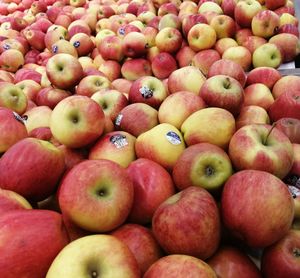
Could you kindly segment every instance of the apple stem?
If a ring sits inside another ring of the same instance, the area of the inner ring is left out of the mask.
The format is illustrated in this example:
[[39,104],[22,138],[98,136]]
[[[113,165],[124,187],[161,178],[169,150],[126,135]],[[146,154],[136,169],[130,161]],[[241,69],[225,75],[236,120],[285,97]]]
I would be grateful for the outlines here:
[[225,89],[229,89],[230,87],[230,83],[231,85],[230,81],[231,80],[227,77],[224,82],[223,85]]
[[275,127],[276,126],[276,122],[275,121],[272,125],[272,126],[267,135],[264,141],[263,140],[263,145],[266,145],[267,143],[267,141],[271,133]]
[[296,257],[300,257],[300,249],[298,248],[294,248],[293,251],[293,255]]
[[214,169],[210,166],[206,167],[205,170],[206,176],[210,176],[214,174]]

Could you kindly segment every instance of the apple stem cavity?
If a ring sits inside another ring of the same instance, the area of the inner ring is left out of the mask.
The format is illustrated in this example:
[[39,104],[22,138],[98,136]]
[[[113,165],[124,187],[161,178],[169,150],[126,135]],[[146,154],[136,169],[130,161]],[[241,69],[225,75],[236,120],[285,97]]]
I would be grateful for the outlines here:
[[266,137],[263,141],[263,145],[267,145],[267,142],[269,137],[271,133],[275,127],[276,126],[276,122],[274,123],[273,123],[271,128],[268,132],[267,136]]
[[230,80],[227,76],[227,78],[225,78],[223,85],[225,89],[229,89],[231,84]]
[[298,248],[294,248],[293,251],[293,255],[298,258],[299,256],[300,258],[300,249]]
[[213,167],[209,166],[208,165],[205,169],[205,172],[206,176],[212,176],[214,173],[215,172]]
[[98,273],[96,271],[92,271],[91,276],[91,278],[97,278],[98,277]]

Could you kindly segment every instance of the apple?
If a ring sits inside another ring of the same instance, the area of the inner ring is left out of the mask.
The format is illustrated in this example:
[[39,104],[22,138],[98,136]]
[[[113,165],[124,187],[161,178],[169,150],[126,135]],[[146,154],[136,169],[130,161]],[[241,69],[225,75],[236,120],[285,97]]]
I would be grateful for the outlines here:
[[173,195],[163,202],[155,211],[152,221],[152,227],[155,238],[167,254],[180,254],[193,256],[203,260],[207,259],[215,253],[219,245],[220,239],[220,217],[216,202],[210,193],[204,189],[199,187],[191,186]]
[[244,71],[249,71],[250,67],[251,69],[252,61],[252,55],[249,49],[244,46],[238,45],[240,46],[234,46],[229,48],[224,51],[222,55],[222,59],[227,59],[235,62],[239,64],[240,64]]
[[231,77],[235,79],[240,82],[241,86],[244,87],[246,83],[247,77],[247,76],[244,70],[240,64],[234,61],[226,59],[222,59],[215,61],[211,66],[208,71],[207,76],[209,78],[216,75],[226,75]]
[[271,67],[276,69],[277,68],[282,64],[283,59],[283,55],[280,48],[275,44],[271,43],[265,43],[257,48],[253,53],[252,56],[252,63],[254,68],[261,67]]
[[298,27],[294,26],[296,25],[290,24],[285,24],[279,27],[277,32],[278,34],[281,33],[289,33],[294,35],[298,37],[298,39],[300,35]]
[[235,120],[233,115],[228,111],[222,108],[214,107],[207,107],[193,113],[184,121],[180,129],[183,135],[185,141],[188,146],[193,145],[199,143],[210,143],[225,149],[228,147],[229,142],[231,138],[235,132]]
[[91,28],[88,23],[88,19],[87,17],[85,21],[83,16],[81,19],[75,20],[71,22],[67,29],[68,33],[68,37],[71,38],[76,34],[79,33],[86,33],[87,35],[91,35]]
[[157,11],[158,16],[162,16],[166,14],[171,13],[177,15],[179,11],[179,7],[177,7],[175,3],[171,3],[171,2],[169,3],[165,3],[161,5],[160,6]]
[[53,109],[60,101],[69,96],[71,96],[71,93],[68,91],[56,88],[54,88],[50,86],[42,89],[38,92],[35,98],[35,103],[39,106],[47,106]]
[[201,87],[206,79],[202,72],[196,67],[194,66],[184,66],[186,67],[181,67],[171,73],[168,79],[168,90],[170,94],[172,94],[179,91],[188,91],[192,92],[197,95],[198,95]]
[[[286,12],[284,12],[279,15],[280,17],[280,22],[279,27],[283,26],[281,25],[290,24],[295,25],[297,28],[299,24],[299,22],[298,18],[290,13]],[[278,10],[277,13],[278,15]]]
[[208,259],[207,263],[211,266],[218,276],[225,278],[236,278],[240,277],[251,278],[261,278],[261,274],[260,271],[253,261],[250,258],[250,257],[241,250],[235,247],[227,245],[222,245],[212,257]]
[[180,191],[191,186],[195,186],[203,188],[211,192],[215,192],[219,190],[230,176],[232,175],[233,171],[230,159],[224,150],[217,146],[207,143],[199,143],[186,148],[176,162],[172,172],[172,176],[175,184]]
[[58,53],[65,54],[69,54],[75,57],[76,58],[78,58],[78,54],[76,49],[74,45],[69,41],[64,39],[61,39],[52,44],[51,48],[51,52],[54,56],[54,54],[60,54]]
[[40,85],[41,79],[42,74],[39,72],[33,69],[27,68],[22,68],[16,71],[14,78],[14,83],[16,83],[20,82],[24,80],[29,80],[34,81]]
[[102,39],[101,44],[98,45],[98,49],[103,59],[108,60],[113,60],[120,61],[123,59],[124,55],[124,53],[122,45],[122,39],[120,38],[116,35],[111,35],[113,36],[108,36]]
[[46,68],[46,73],[48,78],[53,85],[61,89],[69,89],[73,87],[79,83],[83,76],[83,71],[82,67],[77,58],[69,54],[64,53],[60,53],[53,56],[47,61]]
[[152,264],[143,277],[145,278],[166,277],[178,277],[186,275],[190,275],[196,277],[208,277],[215,278],[217,277],[215,273],[211,267],[204,261],[193,256],[186,255],[180,254],[174,254],[170,255],[166,255]]
[[[6,277],[45,277],[46,274],[52,262],[61,250],[68,244],[69,240],[60,214],[54,211],[34,209],[35,210],[16,210],[2,214],[0,219],[1,227],[1,241],[6,243],[1,245],[0,249],[2,255],[0,261],[0,267],[2,275]],[[26,254],[25,258],[20,251],[20,245]],[[46,253],[40,251],[48,249]]]
[[181,154],[185,148],[185,144],[182,136],[179,130],[174,126],[167,123],[161,123],[148,130],[138,136],[135,145],[135,149],[137,158],[146,158],[152,160],[156,162],[165,168],[170,171],[174,166],[178,158]]
[[288,91],[299,91],[300,89],[300,77],[296,75],[285,75],[287,76],[283,76],[279,79],[277,81],[274,85],[272,89],[272,93],[274,97],[274,99],[276,99],[282,94]]
[[86,76],[81,79],[75,89],[77,95],[92,97],[94,93],[101,90],[102,89],[110,89],[111,87],[111,83],[109,79],[106,76],[98,75],[91,74],[91,75]]
[[122,130],[127,132],[131,134],[136,137],[145,132],[155,127],[158,123],[158,111],[150,105],[143,103],[132,103],[123,108],[119,113],[115,119],[114,123],[117,130]]
[[288,117],[284,117],[276,121],[276,128],[280,130],[290,139],[291,143],[300,144],[300,119],[292,118]]
[[11,83],[14,83],[14,74],[9,72],[5,70],[1,70],[0,68],[0,79],[1,83],[3,81]]
[[126,80],[133,81],[144,76],[151,76],[152,74],[151,64],[147,59],[141,58],[135,58],[131,59],[125,60],[121,66],[121,71],[122,77],[126,79]]
[[61,39],[67,39],[68,37],[68,33],[67,29],[62,26],[58,25],[52,25],[47,31],[45,34],[44,41],[46,47],[50,52],[51,50],[51,46],[56,42]]
[[270,89],[272,90],[272,89],[274,85],[282,76],[280,72],[280,71],[271,67],[259,67],[251,70],[247,75],[247,80],[246,85],[250,85],[256,83],[261,83],[265,85]]
[[236,32],[236,24],[233,18],[227,15],[222,14],[220,15],[216,15],[215,18],[214,16],[210,22],[210,26],[212,26],[216,32],[217,36],[217,39],[224,38],[234,37]]
[[95,45],[91,37],[84,33],[76,33],[70,40],[70,42],[76,49],[78,56],[86,56],[91,53],[95,46]]
[[104,125],[104,113],[101,107],[93,100],[86,96],[73,95],[65,98],[56,105],[51,114],[50,121],[50,128],[53,135],[60,143],[72,148],[77,148],[85,146],[93,142],[103,133]]
[[236,119],[236,128],[237,130],[242,127],[246,125],[255,124],[270,124],[270,119],[268,114],[266,110],[263,108],[259,106],[255,105],[248,105],[242,107],[240,112],[237,118]]
[[251,36],[249,36],[244,42],[243,40],[242,46],[246,47],[252,54],[259,46],[260,46],[268,42],[267,41],[265,38],[253,35]]
[[176,53],[181,47],[183,40],[181,33],[179,30],[173,27],[165,27],[159,31],[155,38],[155,44],[161,52]]
[[[284,237],[288,232],[291,226],[294,216],[294,201],[286,185],[277,177],[265,171],[253,170],[243,170],[236,173],[229,178],[225,184],[222,194],[221,203],[221,209],[222,219],[225,226],[230,232],[232,236],[240,240],[245,243],[250,247],[259,248],[263,248],[272,244]],[[258,214],[257,210],[265,212]],[[277,210],[278,206],[280,206],[280,210]],[[268,214],[268,218],[264,217]],[[243,194],[238,193],[243,192]]]
[[171,73],[177,69],[177,63],[175,59],[172,55],[167,52],[160,52],[162,53],[158,53],[153,59],[151,63],[151,68],[154,76],[160,79],[168,78]]
[[293,150],[291,142],[286,135],[274,126],[259,124],[251,124],[238,129],[231,139],[229,146],[228,153],[236,170],[251,169],[265,171],[270,173],[280,178],[284,178],[289,172],[293,163]]
[[[285,179],[288,180],[290,175],[294,176],[292,175],[300,176],[300,155],[299,157],[300,144],[296,143],[293,143],[294,156],[294,160],[293,165],[287,178]],[[299,218],[300,216],[300,209],[299,205],[300,203],[298,202],[299,200],[299,195],[300,191],[298,192],[297,190],[296,194],[296,198],[294,195],[294,201],[298,201],[294,204],[298,203],[297,208],[296,210],[295,208],[295,217]],[[296,187],[298,186],[297,181],[298,177],[296,180],[296,184],[292,184],[292,186]],[[289,183],[287,182],[286,182],[287,184]],[[299,191],[299,188],[298,189]]]
[[287,1],[288,0],[276,0],[278,1],[270,0],[265,0],[265,5],[267,9],[274,10],[279,8],[283,6],[285,6],[285,5]]
[[235,39],[238,44],[239,45],[243,45],[243,44],[248,38],[248,37],[253,35],[252,31],[250,27],[246,27],[248,28],[240,28],[242,29],[237,28],[235,36]]
[[98,159],[107,159],[113,161],[117,163],[121,166],[125,168],[133,161],[136,159],[135,150],[135,144],[136,138],[129,133],[122,131],[112,131],[114,132],[109,132],[99,138],[89,151],[89,156],[88,158],[93,160]]
[[147,44],[145,35],[140,32],[131,32],[124,36],[121,47],[122,45],[124,55],[128,57],[135,58],[143,56],[147,51]]
[[[127,174],[125,169],[115,162],[105,159],[93,160],[89,159],[74,166],[64,177],[61,182],[58,193],[59,205],[63,214],[64,214],[79,227],[88,231],[101,233],[111,231],[124,223],[131,209],[133,201],[133,185]],[[101,209],[101,214],[97,213]]]
[[299,106],[300,102],[300,91],[286,91],[276,98],[274,102],[269,108],[268,112],[271,120],[273,121],[277,121],[282,118],[286,117],[295,118],[300,120]]
[[153,76],[145,76],[138,79],[133,82],[129,92],[128,97],[130,103],[144,103],[149,105],[156,109],[160,106],[163,101],[167,96],[167,92],[163,83],[161,80]]
[[187,38],[188,33],[191,28],[196,24],[199,23],[208,23],[207,20],[204,15],[197,13],[195,14],[189,14],[182,18],[182,32],[184,37]]
[[199,68],[204,75],[207,76],[209,70],[212,64],[216,61],[221,59],[221,55],[219,54],[217,50],[211,49],[204,49],[206,50],[201,50],[194,55],[192,59],[191,65],[196,67]]
[[215,3],[219,1],[203,1],[201,4],[201,0],[199,4],[198,2],[198,13],[201,14],[209,12],[213,12],[217,15],[219,14],[223,14],[223,12],[219,4],[220,3]]
[[274,12],[270,10],[263,10],[259,12],[253,17],[251,24],[251,29],[254,35],[268,39],[274,35],[279,26],[279,16]]
[[253,18],[256,14],[262,10],[262,7],[259,1],[253,0],[246,0],[244,1],[237,1],[237,2],[234,9],[234,18],[237,24],[243,28],[251,27],[251,23]]
[[221,5],[221,7],[225,15],[232,16],[230,17],[234,18],[234,12],[236,4],[237,4],[237,0],[222,0]]
[[170,13],[171,14],[166,14],[162,16],[161,17],[159,21],[158,28],[158,30],[161,30],[167,27],[171,27],[176,29],[181,30],[181,21],[178,15],[177,15]]
[[191,64],[193,56],[197,53],[191,49],[187,44],[186,46],[182,46],[177,52],[175,56],[177,63],[179,68],[188,66]]
[[24,56],[21,51],[11,48],[1,53],[0,58],[0,68],[10,72],[14,73],[21,67],[25,64]]
[[[243,104],[244,100],[244,91],[240,83],[235,79],[227,75],[215,75],[208,78],[203,84],[200,90],[199,96],[203,99],[206,104],[211,107],[218,107],[226,109],[234,115],[238,115]],[[270,94],[272,96],[271,91]]]

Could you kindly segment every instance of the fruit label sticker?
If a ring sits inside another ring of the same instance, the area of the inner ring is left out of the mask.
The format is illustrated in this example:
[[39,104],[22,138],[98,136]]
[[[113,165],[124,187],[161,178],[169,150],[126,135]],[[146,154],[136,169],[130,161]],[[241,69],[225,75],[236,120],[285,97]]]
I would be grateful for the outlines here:
[[174,145],[178,145],[181,144],[181,140],[179,136],[179,135],[172,131],[169,131],[166,135],[167,140],[172,144]]
[[79,41],[75,41],[73,44],[74,47],[77,48],[80,46],[80,42]]
[[57,53],[58,51],[58,46],[57,45],[53,45],[52,47],[52,51],[53,53]]
[[294,199],[298,197],[299,195],[300,197],[300,189],[294,186],[290,185],[288,185],[288,188],[291,194]]
[[115,134],[117,135],[112,135],[110,138],[110,142],[114,144],[117,149],[122,148],[127,145],[128,145],[128,142],[126,136],[121,134]]
[[26,119],[27,121],[27,117],[25,114],[23,117],[18,114],[17,113],[13,111],[13,114],[16,120],[17,120],[23,124],[25,125]]
[[115,125],[120,126],[122,118],[123,118],[123,115],[122,114],[118,114],[115,120]]
[[139,90],[139,91],[144,98],[147,99],[152,97],[153,95],[153,89],[152,91],[149,87],[145,86],[142,86]]
[[119,30],[119,34],[121,35],[125,35],[125,28],[121,27]]
[[298,175],[291,175],[287,177],[284,180],[285,183],[292,186],[297,187],[299,190],[300,188],[300,179]]

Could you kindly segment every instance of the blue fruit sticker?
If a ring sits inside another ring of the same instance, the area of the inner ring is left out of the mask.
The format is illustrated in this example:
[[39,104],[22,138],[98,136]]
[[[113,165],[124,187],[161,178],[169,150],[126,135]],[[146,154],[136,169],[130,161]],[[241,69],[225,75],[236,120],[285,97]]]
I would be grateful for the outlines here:
[[178,134],[172,131],[169,131],[166,135],[167,140],[172,144],[174,145],[178,145],[181,144],[181,140]]
[[128,145],[128,142],[126,136],[121,134],[115,134],[117,135],[112,135],[110,138],[110,142],[114,144],[117,149],[122,148],[127,145]]

